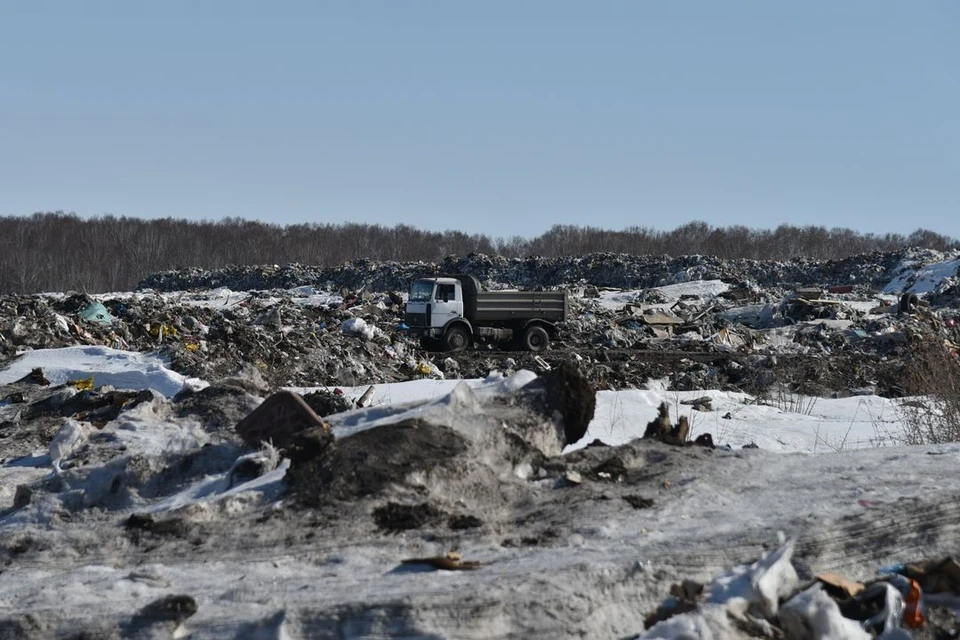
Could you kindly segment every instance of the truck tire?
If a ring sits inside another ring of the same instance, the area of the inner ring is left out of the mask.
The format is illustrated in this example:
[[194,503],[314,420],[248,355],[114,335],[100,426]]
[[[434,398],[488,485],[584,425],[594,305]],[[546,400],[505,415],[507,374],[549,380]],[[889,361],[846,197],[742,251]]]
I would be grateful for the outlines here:
[[542,326],[534,325],[527,328],[522,335],[521,346],[525,349],[532,352],[541,352],[547,349],[549,342],[549,334]]
[[444,337],[444,345],[448,351],[462,351],[468,348],[470,344],[470,337],[466,329],[462,326],[457,325],[448,329]]

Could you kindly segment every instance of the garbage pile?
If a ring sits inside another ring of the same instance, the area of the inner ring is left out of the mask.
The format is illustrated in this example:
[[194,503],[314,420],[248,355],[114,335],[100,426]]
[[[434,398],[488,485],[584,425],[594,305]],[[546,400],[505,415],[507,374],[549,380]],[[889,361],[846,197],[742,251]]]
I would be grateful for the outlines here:
[[714,634],[735,629],[748,630],[747,637],[798,640],[810,638],[831,638],[836,640],[907,639],[913,637],[954,638],[960,631],[960,624],[952,608],[960,597],[960,566],[953,557],[927,559],[881,567],[876,578],[861,583],[832,572],[824,572],[802,582],[791,560],[796,542],[791,540],[751,565],[734,569],[706,584],[687,579],[670,587],[670,597],[645,620],[647,631],[635,637],[639,639],[698,637],[703,630],[710,630]]
[[[829,286],[797,288],[731,286],[723,292],[707,295],[685,294],[667,299],[662,292],[671,287],[642,290],[632,297],[616,292],[617,307],[604,303],[603,292],[575,299],[575,316],[569,321],[564,342],[585,360],[599,389],[635,386],[643,378],[668,378],[674,389],[689,390],[712,388],[761,393],[777,381],[794,386],[797,391],[812,395],[858,395],[869,392],[893,398],[904,394],[902,367],[914,344],[926,341],[938,342],[955,351],[960,341],[960,297],[932,293],[920,296],[910,293],[898,296],[854,286]],[[952,290],[946,285],[936,291]]]
[[185,375],[215,380],[231,375],[247,364],[256,368],[274,385],[353,385],[366,381],[387,382],[434,374],[436,368],[421,364],[407,340],[397,338],[394,328],[402,321],[402,309],[387,292],[380,294],[314,296],[294,291],[235,293],[222,290],[194,295],[124,294],[101,296],[96,299],[84,294],[15,296],[0,296],[0,349],[5,360],[15,356],[18,351],[76,345],[103,345],[131,351],[157,351],[169,358],[172,368]]
[[[247,365],[257,368],[272,386],[349,385],[401,381],[425,377],[483,378],[492,370],[508,373],[523,368],[543,372],[569,361],[577,362],[598,389],[637,388],[650,379],[666,379],[678,391],[706,388],[762,393],[779,382],[811,395],[903,395],[903,360],[914,342],[933,339],[954,350],[960,342],[960,260],[928,251],[903,251],[824,262],[800,259],[784,262],[726,261],[700,256],[668,257],[601,254],[570,258],[513,260],[473,255],[434,265],[359,261],[332,269],[294,265],[282,267],[232,267],[216,271],[193,269],[156,274],[143,282],[144,291],[125,294],[0,295],[0,364],[22,350],[95,343],[135,351],[160,351],[178,373],[217,380]],[[571,314],[550,350],[540,355],[479,349],[451,354],[426,352],[404,333],[403,310],[406,288],[414,277],[447,272],[473,272],[490,288],[511,285],[566,288],[571,295]]]
[[693,280],[719,279],[730,282],[753,282],[760,286],[805,286],[829,282],[878,288],[890,281],[904,264],[936,261],[940,255],[930,250],[906,249],[894,252],[873,252],[839,260],[819,261],[801,257],[785,261],[726,260],[700,255],[672,257],[601,253],[553,258],[510,258],[473,254],[464,257],[450,256],[438,264],[386,262],[359,260],[330,268],[297,264],[261,266],[231,266],[210,271],[194,268],[166,271],[148,276],[137,286],[138,290],[177,291],[225,287],[235,290],[287,289],[305,286],[376,290],[407,290],[412,281],[421,277],[452,273],[471,274],[483,282],[516,287],[558,287],[575,283],[587,283],[597,286],[628,288],[649,288]]

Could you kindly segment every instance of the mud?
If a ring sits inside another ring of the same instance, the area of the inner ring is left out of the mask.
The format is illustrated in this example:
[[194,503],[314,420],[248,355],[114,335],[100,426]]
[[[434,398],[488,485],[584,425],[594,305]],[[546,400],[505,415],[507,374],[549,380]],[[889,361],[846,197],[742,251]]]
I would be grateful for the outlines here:
[[315,458],[293,465],[290,475],[291,489],[305,505],[316,506],[336,501],[348,501],[381,493],[387,486],[401,484],[412,474],[452,473],[463,464],[458,458],[467,451],[465,438],[448,427],[412,420],[392,425],[374,428],[336,442]]

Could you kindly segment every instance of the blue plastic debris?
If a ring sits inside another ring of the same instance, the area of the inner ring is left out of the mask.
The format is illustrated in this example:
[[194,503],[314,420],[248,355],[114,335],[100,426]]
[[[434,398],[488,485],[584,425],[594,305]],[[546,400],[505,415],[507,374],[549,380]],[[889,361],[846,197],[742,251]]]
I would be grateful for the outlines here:
[[112,325],[113,319],[109,312],[103,304],[99,302],[91,302],[80,313],[82,319],[89,322],[95,322],[106,325]]
[[904,573],[905,569],[905,564],[901,563],[888,565],[883,566],[878,569],[878,574],[900,574]]

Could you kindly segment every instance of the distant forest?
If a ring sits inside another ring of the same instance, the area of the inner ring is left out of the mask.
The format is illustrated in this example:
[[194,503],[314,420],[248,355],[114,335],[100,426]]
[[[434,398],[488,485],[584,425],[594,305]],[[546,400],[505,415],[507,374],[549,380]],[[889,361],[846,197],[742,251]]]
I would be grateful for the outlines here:
[[407,225],[386,226],[356,223],[315,223],[284,226],[234,218],[217,221],[192,221],[168,218],[151,220],[109,216],[83,219],[73,214],[54,212],[22,217],[0,217],[0,293],[82,290],[92,293],[129,290],[150,273],[181,267],[219,268],[229,265],[298,263],[329,267],[362,258],[380,261],[441,261],[445,256],[478,253],[515,258],[534,256],[551,257],[606,252],[642,255],[710,255],[725,259],[837,259],[861,253],[913,247],[946,250],[960,247],[958,240],[924,229],[908,234],[861,234],[849,229],[782,225],[769,231],[738,226],[718,228],[696,221],[667,232],[637,225],[616,232],[587,226],[557,225],[535,238],[492,236],[450,230],[441,232],[419,230]]

